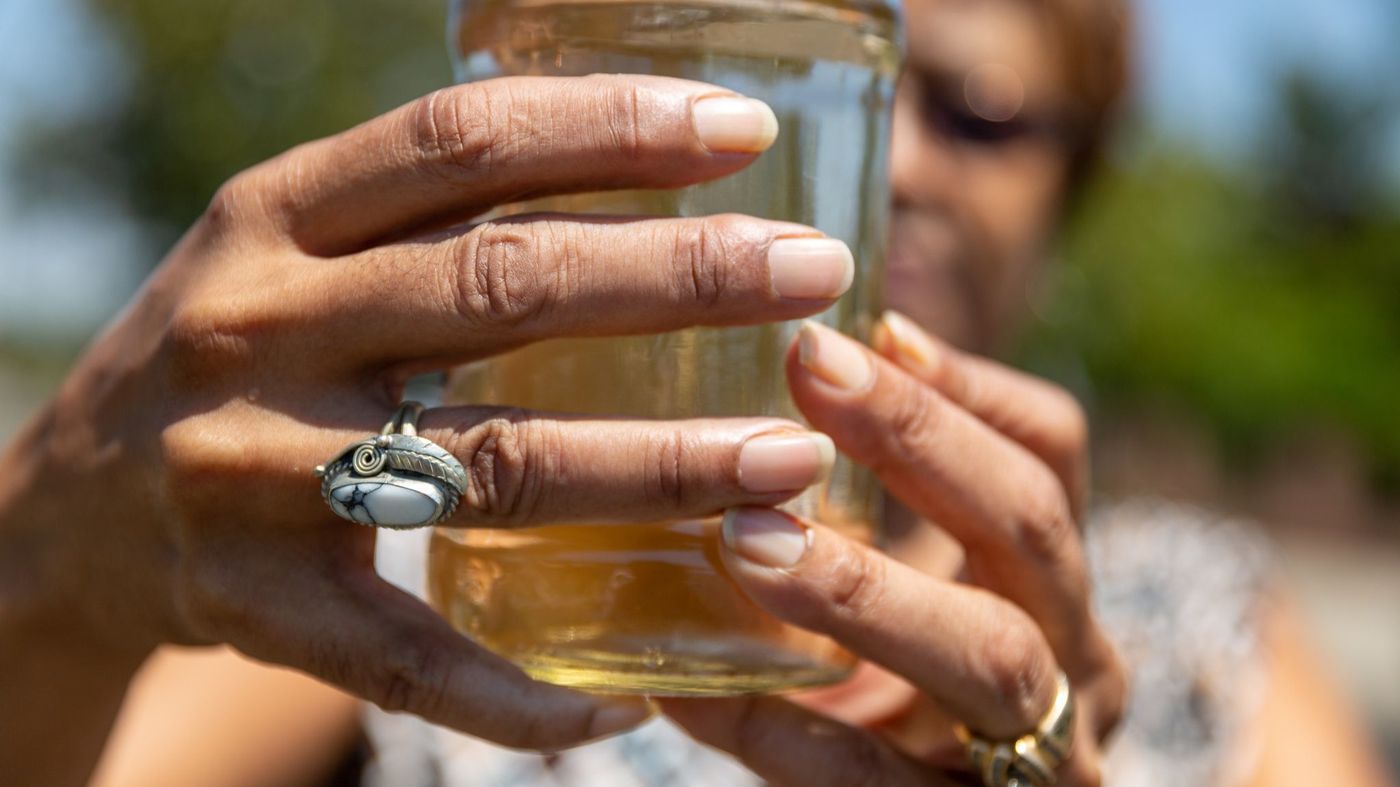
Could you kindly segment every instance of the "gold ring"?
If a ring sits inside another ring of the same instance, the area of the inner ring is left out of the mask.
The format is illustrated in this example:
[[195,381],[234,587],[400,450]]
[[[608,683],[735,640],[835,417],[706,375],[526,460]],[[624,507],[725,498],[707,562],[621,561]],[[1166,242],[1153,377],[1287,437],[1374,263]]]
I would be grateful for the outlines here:
[[992,742],[973,733],[963,724],[955,725],[955,733],[966,749],[971,765],[986,787],[1051,787],[1057,783],[1056,771],[1068,758],[1073,747],[1075,706],[1070,685],[1066,675],[1061,671],[1057,677],[1057,690],[1053,703],[1034,730],[1012,741]]

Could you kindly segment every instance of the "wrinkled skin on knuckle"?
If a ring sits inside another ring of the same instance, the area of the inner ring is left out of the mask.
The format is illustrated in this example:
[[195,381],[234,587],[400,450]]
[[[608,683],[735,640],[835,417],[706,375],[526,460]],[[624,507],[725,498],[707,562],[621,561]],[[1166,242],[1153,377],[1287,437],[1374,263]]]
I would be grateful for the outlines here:
[[551,297],[551,283],[546,269],[552,264],[551,250],[544,247],[535,231],[523,224],[505,223],[485,223],[457,240],[456,250],[457,262],[451,296],[457,312],[471,326],[495,329],[516,329],[538,317]]
[[646,438],[646,463],[648,470],[645,480],[644,495],[658,506],[674,512],[687,508],[698,490],[693,489],[694,458],[700,449],[691,442],[693,438],[677,428],[650,436]]
[[886,423],[879,429],[861,430],[856,436],[856,441],[868,441],[873,445],[878,441],[879,449],[867,449],[875,457],[872,464],[877,474],[891,472],[900,468],[922,464],[921,458],[930,454],[930,441],[934,440],[942,415],[940,411],[941,404],[938,400],[915,391],[911,385],[900,381],[900,390],[888,415]]
[[433,171],[452,181],[460,180],[464,172],[488,173],[499,159],[510,157],[513,146],[510,136],[510,103],[508,95],[498,96],[492,91],[507,92],[501,85],[470,84],[436,91],[419,100],[412,113],[410,136],[418,157]]
[[462,505],[473,520],[508,525],[520,524],[528,521],[541,497],[544,482],[543,473],[535,472],[535,453],[549,453],[552,449],[543,445],[548,442],[548,429],[537,429],[526,421],[523,412],[512,411],[501,414],[461,431],[447,448],[461,459],[467,472],[467,487],[464,491]]
[[1017,718],[1018,729],[1028,729],[1037,724],[1048,708],[1036,688],[1052,683],[1054,678],[1046,659],[1049,647],[1039,629],[1030,617],[1018,609],[1004,608],[991,614],[983,635],[970,655],[973,674],[979,674],[996,698],[996,706]]
[[651,103],[645,89],[630,80],[614,75],[593,75],[585,79],[591,94],[599,104],[599,116],[604,119],[601,124],[602,143],[610,155],[632,161],[643,159],[649,152],[648,141],[641,128],[643,108]]
[[670,249],[663,249],[674,261],[673,295],[678,302],[706,309],[713,309],[722,305],[734,294],[735,287],[742,284],[740,266],[758,257],[762,241],[751,229],[752,221],[736,214],[723,214],[692,222],[675,224],[669,232]]
[[827,628],[836,620],[849,624],[880,616],[888,586],[888,567],[884,561],[864,549],[850,545],[843,545],[811,579],[810,586],[813,590],[809,596],[801,599],[793,616],[798,626]]

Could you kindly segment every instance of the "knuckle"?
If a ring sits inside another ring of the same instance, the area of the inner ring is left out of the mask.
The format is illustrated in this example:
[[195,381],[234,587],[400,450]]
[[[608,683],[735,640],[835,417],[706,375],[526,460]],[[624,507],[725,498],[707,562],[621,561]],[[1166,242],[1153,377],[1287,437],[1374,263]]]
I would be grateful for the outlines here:
[[676,261],[674,288],[680,300],[706,307],[712,306],[717,302],[719,295],[717,276],[718,267],[715,263],[712,250],[713,233],[704,227],[703,221],[685,230],[676,231],[672,236],[671,258]]
[[676,510],[683,509],[691,498],[692,487],[687,480],[688,467],[691,452],[686,435],[681,430],[670,430],[652,439],[648,446],[648,465],[650,469],[645,491],[650,499]]
[[158,437],[164,480],[163,496],[182,521],[199,522],[208,516],[228,494],[230,484],[253,479],[265,481],[260,455],[248,450],[241,440],[203,418],[186,418],[168,425],[162,429]]
[[887,565],[883,559],[861,548],[847,548],[831,565],[826,582],[829,603],[834,615],[839,619],[853,622],[879,616],[887,590]]
[[1011,529],[1012,536],[1020,549],[1032,560],[1039,564],[1057,565],[1063,563],[1072,552],[1078,531],[1074,523],[1066,493],[1059,481],[1049,470],[1040,468],[1022,483],[1022,505]]
[[1050,684],[1053,678],[1044,655],[1049,652],[1044,637],[1028,616],[1018,610],[1007,609],[993,619],[992,624],[973,655],[998,708],[1014,715],[1018,724],[1027,728],[1035,725],[1046,710],[1039,698],[1038,688]]
[[538,235],[525,226],[511,223],[486,223],[463,235],[456,245],[457,262],[455,276],[449,277],[453,291],[450,295],[458,314],[473,324],[506,328],[519,327],[540,315],[550,298],[550,283],[542,271],[548,261]]
[[502,87],[474,84],[438,90],[419,100],[412,113],[411,127],[412,145],[426,163],[442,169],[453,179],[460,177],[460,170],[490,170],[498,159],[508,156],[512,145],[509,100],[496,97],[491,91]]
[[896,467],[904,467],[927,455],[930,443],[939,427],[943,414],[943,402],[937,397],[922,390],[910,381],[900,378],[885,417],[885,428],[880,430],[864,430],[865,439],[876,441],[879,448],[872,452],[875,458],[873,462],[877,475]]
[[611,151],[624,159],[633,160],[642,158],[646,152],[646,135],[641,132],[641,106],[643,102],[643,89],[634,82],[611,75],[594,75],[588,78],[594,81],[599,89],[595,92],[603,103],[602,109],[603,119],[602,127],[606,133],[606,143]]
[[911,448],[922,446],[926,436],[934,430],[938,418],[936,402],[910,385],[905,387],[895,399],[890,415],[890,428],[894,435]]
[[720,304],[732,289],[733,261],[750,257],[743,246],[752,246],[739,231],[743,221],[742,217],[731,215],[720,215],[678,223],[672,237],[671,259],[676,260],[674,288],[680,300],[705,308],[712,308]]
[[243,374],[249,371],[265,338],[275,332],[274,322],[236,297],[193,297],[179,305],[169,321],[162,339],[162,351],[169,363],[176,381],[196,385]]
[[522,411],[508,411],[461,431],[448,449],[461,458],[467,473],[467,485],[463,497],[464,507],[472,518],[505,524],[518,524],[529,520],[540,499],[544,481],[535,466],[535,457],[552,453],[548,448],[541,449],[539,444],[547,442],[547,428],[526,425]]
[[233,176],[217,188],[197,223],[205,237],[215,238],[228,236],[246,225],[261,205],[260,189],[250,171]]

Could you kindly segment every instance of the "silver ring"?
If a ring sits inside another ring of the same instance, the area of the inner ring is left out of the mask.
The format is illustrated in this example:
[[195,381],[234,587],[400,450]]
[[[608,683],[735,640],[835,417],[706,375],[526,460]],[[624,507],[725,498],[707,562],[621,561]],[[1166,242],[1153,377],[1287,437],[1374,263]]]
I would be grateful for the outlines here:
[[410,529],[433,525],[450,517],[456,510],[466,485],[466,473],[460,461],[440,446],[417,434],[417,422],[425,407],[420,402],[408,401],[401,405],[379,434],[347,446],[334,460],[315,468],[315,474],[322,479],[321,492],[326,503],[338,516],[357,523],[395,529]]

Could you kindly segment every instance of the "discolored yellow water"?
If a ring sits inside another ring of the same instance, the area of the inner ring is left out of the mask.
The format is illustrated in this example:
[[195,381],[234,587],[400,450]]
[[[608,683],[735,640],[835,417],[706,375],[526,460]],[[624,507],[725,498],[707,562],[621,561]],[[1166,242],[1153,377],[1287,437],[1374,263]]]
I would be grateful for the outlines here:
[[[857,260],[857,278],[848,294],[816,319],[858,337],[866,335],[875,313],[883,259],[888,115],[899,58],[897,12],[880,1],[857,5],[822,2],[531,2],[488,0],[460,3],[454,16],[458,74],[464,80],[506,75],[580,75],[599,72],[671,75],[715,83],[768,102],[782,125],[777,143],[746,170],[718,181],[675,191],[624,191],[556,197],[507,206],[501,213],[537,211],[697,216],[731,211],[810,224],[849,243]],[[437,530],[429,561],[432,603],[458,628],[543,680],[602,691],[665,694],[725,694],[773,691],[835,681],[849,672],[853,659],[830,641],[772,619],[740,593],[719,562],[716,519],[624,524],[560,524],[517,531]],[[455,372],[445,401],[648,418],[777,415],[801,420],[787,394],[780,360],[798,325],[783,323],[739,328],[686,330],[655,336],[546,341]],[[785,507],[870,541],[878,517],[876,485],[865,471],[840,458],[830,479]]]

